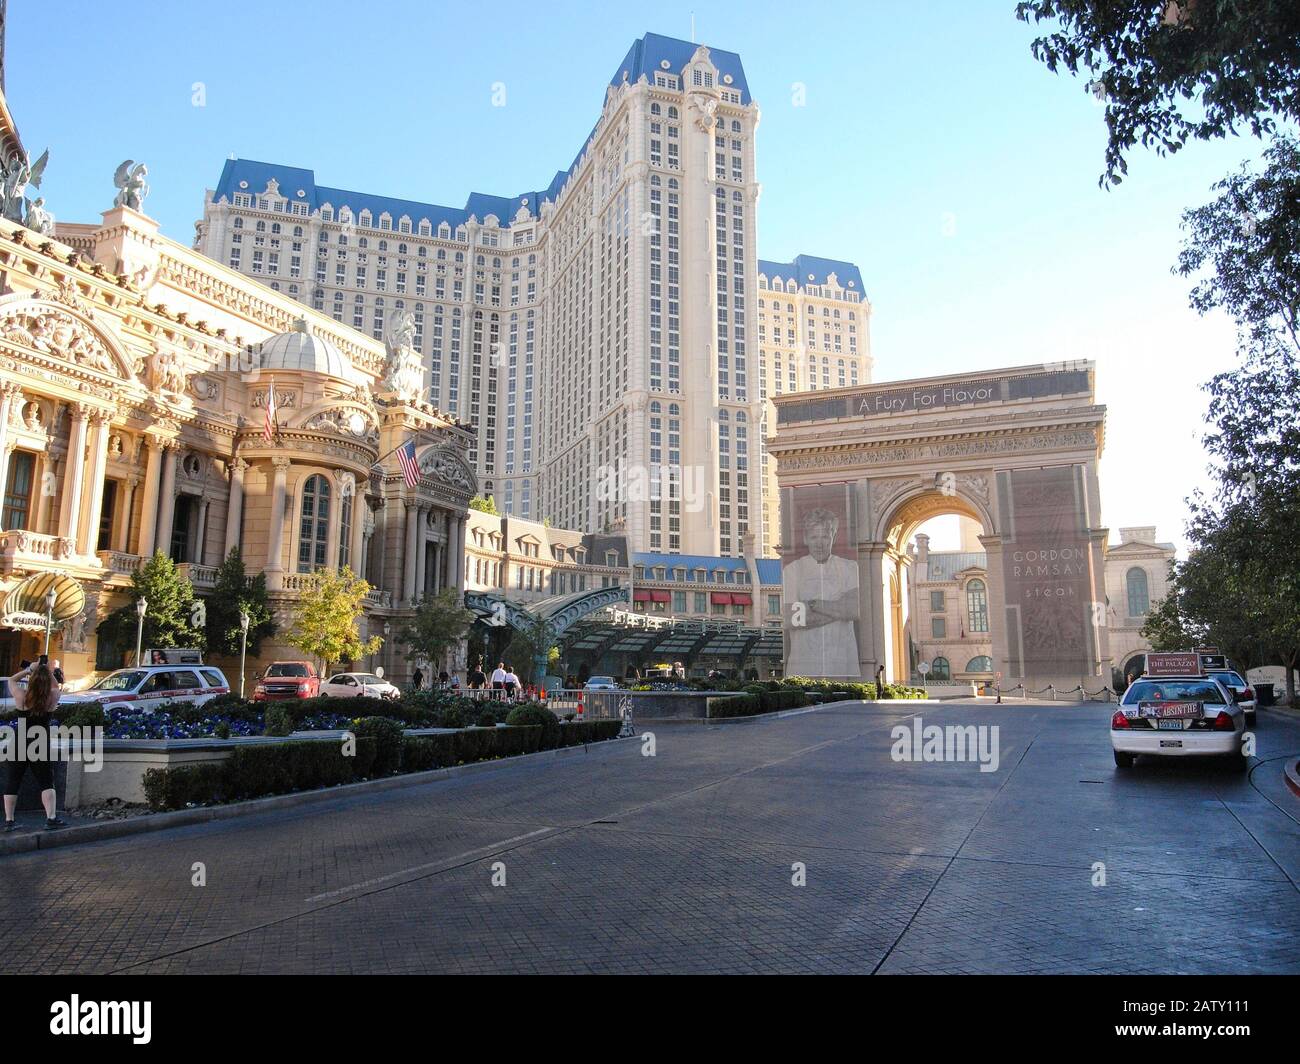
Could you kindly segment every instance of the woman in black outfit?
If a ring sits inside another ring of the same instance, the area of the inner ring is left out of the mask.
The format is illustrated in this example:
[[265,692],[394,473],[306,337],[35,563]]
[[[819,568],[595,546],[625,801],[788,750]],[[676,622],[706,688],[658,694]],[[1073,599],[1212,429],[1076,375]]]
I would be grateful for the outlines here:
[[[50,721],[59,701],[61,685],[46,661],[42,660],[25,667],[7,680],[19,717],[26,719],[27,749],[18,749],[18,734],[16,730],[6,764],[3,800],[6,833],[16,829],[15,813],[19,788],[29,763],[41,788],[41,798],[46,814],[46,828],[63,827],[66,822],[57,816],[53,768],[54,753],[49,729]],[[44,757],[29,760],[32,732],[45,730]],[[23,678],[27,680],[26,689],[18,684]]]

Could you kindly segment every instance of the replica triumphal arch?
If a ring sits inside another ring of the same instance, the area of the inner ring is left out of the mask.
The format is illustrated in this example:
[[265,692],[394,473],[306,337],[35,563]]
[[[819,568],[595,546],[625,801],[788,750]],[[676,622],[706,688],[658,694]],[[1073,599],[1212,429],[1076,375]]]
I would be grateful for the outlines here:
[[768,442],[781,490],[783,589],[787,674],[873,679],[882,664],[890,681],[908,682],[911,671],[904,633],[909,561],[906,545],[920,524],[937,515],[958,513],[981,524],[987,557],[989,622],[994,664],[1005,688],[1022,682],[1029,689],[1091,687],[1109,668],[1103,567],[1107,530],[1101,525],[1097,466],[1104,442],[1105,407],[1095,403],[1095,366],[1090,361],[1013,368],[775,397],[776,433]]

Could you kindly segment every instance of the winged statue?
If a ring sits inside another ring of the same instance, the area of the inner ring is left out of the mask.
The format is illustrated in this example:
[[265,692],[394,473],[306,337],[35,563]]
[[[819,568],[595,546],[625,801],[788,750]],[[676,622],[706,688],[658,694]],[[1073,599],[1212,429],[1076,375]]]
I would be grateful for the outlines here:
[[145,179],[148,173],[147,166],[143,163],[137,164],[128,159],[118,167],[114,177],[114,185],[119,190],[114,201],[115,208],[125,206],[137,211],[142,210],[142,203],[149,193],[149,187]]
[[1,212],[6,219],[21,224],[25,224],[24,214],[27,206],[26,191],[28,186],[39,188],[49,157],[48,148],[33,165],[26,151],[18,149],[11,154],[0,177],[0,197],[3,201]]

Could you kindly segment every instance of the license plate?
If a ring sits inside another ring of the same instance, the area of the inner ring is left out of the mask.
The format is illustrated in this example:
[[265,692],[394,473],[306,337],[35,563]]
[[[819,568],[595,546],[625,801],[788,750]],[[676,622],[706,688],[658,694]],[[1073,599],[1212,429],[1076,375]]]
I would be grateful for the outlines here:
[[1162,719],[1157,721],[1157,728],[1160,730],[1183,730],[1183,721],[1176,719]]
[[1180,748],[1184,745],[1182,740],[1161,740],[1159,745],[1163,748]]

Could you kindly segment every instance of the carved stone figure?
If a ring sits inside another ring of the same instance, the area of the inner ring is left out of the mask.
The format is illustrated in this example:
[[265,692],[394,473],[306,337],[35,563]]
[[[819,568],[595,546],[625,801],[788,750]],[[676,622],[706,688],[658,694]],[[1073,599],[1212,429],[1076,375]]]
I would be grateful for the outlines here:
[[33,201],[28,201],[24,223],[28,228],[42,235],[52,235],[54,231],[54,215],[44,208],[44,197],[39,197]]
[[153,381],[155,390],[176,396],[183,395],[186,389],[186,376],[174,351],[163,347],[158,347],[153,357]]
[[135,164],[133,160],[128,159],[119,166],[114,177],[115,187],[119,190],[114,201],[115,208],[124,206],[137,211],[142,210],[142,203],[149,193],[149,187],[145,179],[148,173],[145,163]]
[[30,308],[16,307],[0,321],[0,340],[27,347],[81,366],[108,373],[116,373],[114,360],[99,338],[82,322],[63,311],[47,307],[36,306]]
[[415,331],[415,321],[412,314],[404,310],[396,312],[386,339],[388,354],[385,366],[384,390],[394,394],[402,401],[409,402],[420,398],[423,391],[423,365],[421,357],[414,347]]
[[7,220],[26,225],[26,212],[28,205],[26,190],[29,185],[38,189],[49,157],[48,148],[33,165],[27,153],[20,149],[13,152],[6,163],[0,185],[0,211]]
[[435,449],[428,452],[419,463],[421,472],[432,476],[438,480],[469,492],[476,490],[474,478],[462,460],[451,451],[442,449]]

